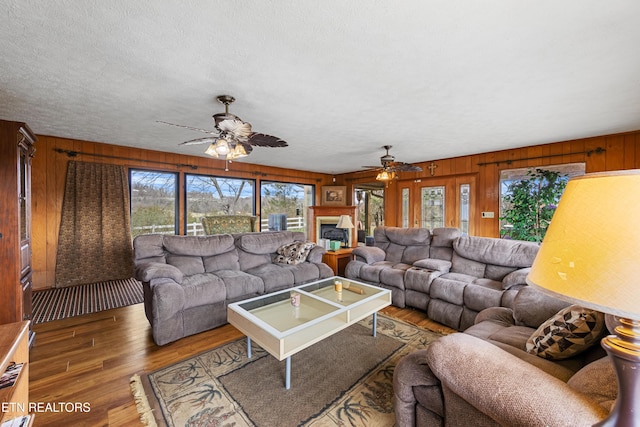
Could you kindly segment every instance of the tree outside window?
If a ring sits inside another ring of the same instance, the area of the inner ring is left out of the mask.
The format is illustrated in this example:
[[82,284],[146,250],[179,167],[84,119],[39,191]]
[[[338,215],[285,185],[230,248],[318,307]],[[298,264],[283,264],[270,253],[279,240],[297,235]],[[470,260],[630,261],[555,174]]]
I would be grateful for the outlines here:
[[[504,189],[502,193],[501,237],[536,242],[541,242],[552,219],[555,210],[569,178],[569,174],[556,170],[550,170],[538,168],[527,170],[526,174],[518,179],[503,180]],[[576,176],[581,173],[571,173]]]

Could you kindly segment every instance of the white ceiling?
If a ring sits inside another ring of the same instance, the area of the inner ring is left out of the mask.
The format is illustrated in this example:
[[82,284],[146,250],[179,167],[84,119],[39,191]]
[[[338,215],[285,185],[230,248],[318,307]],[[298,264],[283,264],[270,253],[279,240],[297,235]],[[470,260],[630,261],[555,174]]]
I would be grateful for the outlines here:
[[0,0],[0,118],[27,122],[35,133],[201,156],[206,146],[177,146],[180,142],[207,135],[155,123],[160,120],[212,130],[211,115],[225,110],[214,98],[225,93],[237,98],[230,111],[252,124],[255,131],[278,136],[289,142],[289,148],[256,148],[245,162],[331,173],[354,171],[365,165],[377,165],[387,143],[398,161],[415,162],[640,129],[640,0],[446,1],[424,0],[292,0],[288,1],[156,0]]

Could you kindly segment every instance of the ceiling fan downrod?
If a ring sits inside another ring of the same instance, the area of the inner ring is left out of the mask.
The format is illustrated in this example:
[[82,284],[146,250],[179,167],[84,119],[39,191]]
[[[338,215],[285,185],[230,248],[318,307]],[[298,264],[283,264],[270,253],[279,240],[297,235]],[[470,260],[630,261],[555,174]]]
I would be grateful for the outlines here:
[[221,95],[216,98],[218,102],[222,103],[225,107],[225,114],[229,114],[229,105],[235,101],[235,97],[228,95]]

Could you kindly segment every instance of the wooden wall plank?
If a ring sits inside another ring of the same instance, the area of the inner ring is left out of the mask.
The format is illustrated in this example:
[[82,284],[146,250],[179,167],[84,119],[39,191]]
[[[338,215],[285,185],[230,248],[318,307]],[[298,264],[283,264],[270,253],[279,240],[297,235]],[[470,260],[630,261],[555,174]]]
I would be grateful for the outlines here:
[[[370,172],[364,173],[360,171],[336,176],[335,184],[332,175],[264,166],[241,162],[231,163],[229,172],[224,172],[224,162],[201,156],[189,156],[46,136],[39,136],[33,174],[34,202],[33,222],[34,232],[34,290],[54,286],[57,240],[68,160],[111,162],[137,168],[175,171],[182,174],[193,171],[185,167],[179,168],[176,164],[190,164],[198,167],[196,173],[224,175],[250,179],[255,179],[258,191],[261,180],[273,180],[316,185],[316,204],[320,204],[320,188],[324,185],[347,185],[350,199],[354,184],[375,181],[375,174]],[[447,177],[470,173],[477,174],[477,180],[474,229],[476,235],[497,237],[499,233],[499,170],[521,167],[581,162],[587,163],[587,172],[635,168],[640,168],[640,131],[621,134],[559,142],[542,146],[528,147],[435,160],[438,167],[434,176]],[[392,182],[387,189],[385,200],[386,225],[398,225],[400,218],[398,214],[398,182]],[[406,179],[419,179],[431,177],[428,167],[431,161],[418,163],[424,169],[422,173],[403,174]],[[55,147],[85,153],[72,158],[54,151]],[[587,156],[583,151],[599,147],[607,148],[606,153]],[[104,154],[128,158],[129,160],[101,158],[92,154]],[[480,211],[495,211],[495,218],[481,218]],[[553,156],[535,161],[525,158],[544,155]],[[497,164],[478,166],[482,162],[501,162]]]
[[[190,156],[83,141],[39,135],[33,173],[34,202],[33,223],[34,234],[33,245],[34,289],[52,288],[55,284],[55,270],[58,234],[66,177],[67,165],[70,160],[119,164],[130,167],[178,172],[182,177],[185,173],[194,172],[191,168],[177,166],[183,164],[198,166],[196,173],[232,176],[242,178],[255,179],[258,192],[261,179],[317,185],[316,198],[319,205],[320,187],[331,183],[331,175],[257,165],[237,161],[231,165],[229,173],[224,171],[224,162],[200,156]],[[54,151],[56,149],[74,151],[80,153],[73,157]],[[180,203],[184,203],[184,197],[179,197]]]

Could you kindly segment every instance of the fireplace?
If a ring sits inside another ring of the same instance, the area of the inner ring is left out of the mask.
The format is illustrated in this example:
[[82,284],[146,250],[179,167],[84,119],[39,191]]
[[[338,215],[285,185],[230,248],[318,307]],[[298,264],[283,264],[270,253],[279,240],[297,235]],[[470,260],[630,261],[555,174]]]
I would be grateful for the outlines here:
[[336,228],[337,224],[320,224],[319,238],[323,239],[334,240],[340,241],[344,243],[349,243],[345,241],[345,234],[343,229]]
[[[341,215],[349,215],[355,225],[356,224],[357,212],[357,206],[310,206],[307,224],[307,239],[314,242],[318,243],[320,239],[326,239],[344,242],[345,238],[344,230],[335,228]],[[348,230],[348,239],[347,246],[352,247],[357,241],[356,229]]]

